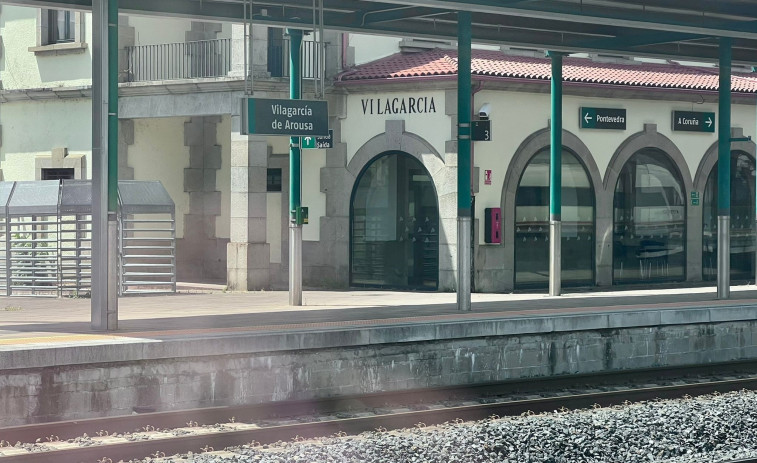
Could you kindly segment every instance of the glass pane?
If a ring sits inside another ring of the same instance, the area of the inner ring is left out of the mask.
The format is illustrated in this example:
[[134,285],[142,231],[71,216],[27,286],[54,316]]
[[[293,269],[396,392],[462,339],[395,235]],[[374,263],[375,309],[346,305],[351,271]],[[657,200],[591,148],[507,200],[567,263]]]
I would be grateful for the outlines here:
[[677,170],[665,152],[653,149],[645,149],[635,154],[624,166],[617,183],[614,198],[614,234],[613,253],[614,279],[616,283],[683,280],[685,276],[685,210],[684,191]]
[[415,159],[405,155],[389,154],[378,158],[360,175],[352,202],[351,283],[357,285],[408,288],[436,289],[438,282],[438,247],[439,227],[437,200],[432,181],[423,166]]
[[[744,152],[731,152],[731,218],[730,239],[731,265],[730,274],[732,280],[751,280],[754,276],[754,246],[755,234],[754,229],[755,215],[755,162]],[[703,279],[708,280],[715,280],[717,276],[717,204],[718,200],[717,183],[717,161],[708,177],[703,197]]]
[[75,15],[72,11],[62,10],[48,10],[48,16],[49,38],[48,42],[51,43],[72,42],[75,38]]
[[[548,149],[535,154],[522,175],[516,195],[515,222],[515,281],[516,287],[548,286],[549,272],[549,173],[550,153]],[[571,152],[563,151],[562,158],[562,285],[589,285],[594,283],[594,195],[590,180],[583,165]]]

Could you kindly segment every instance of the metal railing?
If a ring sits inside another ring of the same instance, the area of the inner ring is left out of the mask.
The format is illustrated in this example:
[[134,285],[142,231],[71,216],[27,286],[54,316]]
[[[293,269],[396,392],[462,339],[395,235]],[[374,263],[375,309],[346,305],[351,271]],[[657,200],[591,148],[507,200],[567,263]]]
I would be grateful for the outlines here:
[[226,76],[231,68],[231,38],[153,45],[143,45],[126,48],[128,68],[126,80],[130,82],[141,81],[155,81],[215,77]]
[[[269,40],[268,45],[268,71],[272,77],[289,77],[289,61],[290,57],[289,46],[289,40],[285,38],[278,40]],[[309,79],[320,78],[320,74],[318,65],[319,51],[318,44],[311,41],[303,41],[301,51],[302,67],[302,79]]]

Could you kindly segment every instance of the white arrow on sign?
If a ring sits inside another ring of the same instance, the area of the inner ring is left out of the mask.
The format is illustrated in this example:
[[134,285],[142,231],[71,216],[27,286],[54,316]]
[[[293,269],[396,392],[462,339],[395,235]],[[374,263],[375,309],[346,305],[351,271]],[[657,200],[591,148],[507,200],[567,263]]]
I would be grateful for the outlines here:
[[590,117],[589,113],[587,112],[585,116],[584,115],[584,119],[586,123],[587,124],[594,118]]
[[710,128],[712,126],[713,122],[711,117],[707,117],[709,118],[704,122],[707,124],[708,128]]

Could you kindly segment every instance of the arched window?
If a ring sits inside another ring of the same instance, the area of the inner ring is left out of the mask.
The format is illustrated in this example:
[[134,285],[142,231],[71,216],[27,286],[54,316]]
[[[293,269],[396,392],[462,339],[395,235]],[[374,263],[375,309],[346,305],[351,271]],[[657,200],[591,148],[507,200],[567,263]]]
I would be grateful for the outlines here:
[[[746,153],[734,150],[731,154],[731,191],[730,262],[731,266],[730,273],[732,280],[750,280],[754,278],[754,246],[755,234],[754,230],[755,214],[755,161]],[[703,196],[703,280],[715,280],[717,276],[717,219],[718,215],[717,206],[718,201],[717,172],[717,161],[708,177]]]
[[[547,287],[549,280],[549,171],[550,155],[548,147],[533,156],[521,177],[516,194],[515,219],[515,287]],[[584,166],[572,152],[563,149],[562,158],[562,259],[562,285],[590,285],[594,283],[595,207],[593,187]]]
[[439,216],[437,197],[431,177],[419,161],[407,154],[394,152],[381,155],[373,160],[359,175],[353,193],[351,205],[350,279],[353,286],[365,286],[435,290],[438,284]]
[[615,188],[614,202],[613,270],[615,283],[624,283],[654,281],[675,281],[685,279],[686,254],[685,249],[685,192],[679,171],[667,154],[658,149],[646,148],[634,154],[624,166]]

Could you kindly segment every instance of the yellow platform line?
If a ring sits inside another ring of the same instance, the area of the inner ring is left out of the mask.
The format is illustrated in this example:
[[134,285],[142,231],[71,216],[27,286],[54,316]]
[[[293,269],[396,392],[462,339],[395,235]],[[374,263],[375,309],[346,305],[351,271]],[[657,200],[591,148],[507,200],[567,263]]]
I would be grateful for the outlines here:
[[53,342],[57,343],[64,342],[89,341],[108,340],[113,340],[123,338],[119,336],[92,334],[77,334],[73,335],[57,335],[21,338],[14,338],[0,339],[0,345],[32,344]]

